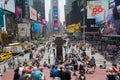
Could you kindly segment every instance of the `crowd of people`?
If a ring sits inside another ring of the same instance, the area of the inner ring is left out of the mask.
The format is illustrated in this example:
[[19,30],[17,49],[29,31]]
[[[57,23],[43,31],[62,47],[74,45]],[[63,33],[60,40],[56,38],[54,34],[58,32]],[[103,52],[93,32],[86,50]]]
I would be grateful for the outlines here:
[[[54,57],[56,59],[55,60],[54,64],[51,64],[50,62],[50,58],[48,55],[48,62],[45,61],[42,66],[39,61],[43,58],[43,54],[41,58],[41,59],[36,59],[37,58],[38,58],[38,54],[36,54],[36,58],[34,60],[34,58],[32,54],[30,54],[30,59],[33,59],[29,63],[25,61],[25,62],[18,64],[17,68],[13,71],[15,72],[14,75],[14,80],[46,80],[46,77],[43,70],[46,69],[50,70],[50,74],[49,74],[52,79],[55,80],[71,80],[73,75],[74,76],[76,77],[76,80],[86,80],[86,78],[85,74],[88,73],[89,73],[90,68],[91,69],[93,74],[95,71],[96,65],[96,61],[93,55],[91,59],[90,60],[89,56],[87,56],[85,48],[80,47],[75,44],[72,44],[71,42],[70,46],[64,46],[65,58],[66,59],[60,58],[63,60],[58,60],[57,57]],[[54,56],[55,56],[56,54],[54,48],[52,48],[50,47],[55,47],[54,44],[50,43],[49,44],[49,45],[45,47],[44,48],[44,49],[47,53],[49,56],[49,53],[53,52]],[[67,51],[70,51],[71,49],[71,53],[67,54]],[[50,50],[52,49],[52,51]],[[51,46],[52,45],[54,46]],[[76,51],[77,50],[79,51]],[[41,51],[40,52],[41,54]]]
[[[89,57],[86,52],[86,48],[88,48],[91,46],[85,46],[85,44],[78,42],[80,43],[68,43],[66,47],[64,44],[63,49],[65,51],[63,51],[65,55],[61,58],[59,60],[56,56],[55,44],[54,46],[53,42],[51,42],[44,45],[43,49],[37,51],[37,52],[34,56],[34,52],[32,52],[31,51],[28,62],[26,59],[24,62],[19,62],[18,60],[18,64],[17,66],[13,65],[9,67],[12,67],[14,70],[14,79],[12,80],[47,80],[48,74],[51,80],[73,80],[72,78],[74,75],[75,79],[76,80],[86,80],[86,74],[90,73],[93,74],[95,73],[96,69],[96,58],[95,60],[94,56],[95,53],[90,55],[94,55],[92,57]],[[105,60],[101,66],[100,64],[100,68],[105,69],[106,69],[106,80],[120,80],[120,69],[117,65],[113,65],[113,67],[109,68],[107,68],[106,62]],[[44,52],[46,54],[48,54],[47,61],[43,61],[45,62],[42,64],[40,63],[44,56]],[[51,64],[51,57],[48,55],[52,53],[54,56],[54,58],[55,60],[53,64]],[[45,75],[44,70],[48,69],[50,73]],[[90,50],[93,51],[90,53],[93,53],[94,50],[95,49]],[[10,62],[11,64],[13,63],[11,62]],[[80,44],[82,45],[77,45]]]

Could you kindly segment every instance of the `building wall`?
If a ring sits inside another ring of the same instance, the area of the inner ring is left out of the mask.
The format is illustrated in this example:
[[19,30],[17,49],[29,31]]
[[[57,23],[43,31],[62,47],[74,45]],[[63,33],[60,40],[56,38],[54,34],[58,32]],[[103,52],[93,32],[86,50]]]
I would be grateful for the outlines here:
[[34,5],[34,9],[36,9],[38,13],[39,11],[41,16],[39,16],[43,19],[45,19],[45,0],[33,0]]

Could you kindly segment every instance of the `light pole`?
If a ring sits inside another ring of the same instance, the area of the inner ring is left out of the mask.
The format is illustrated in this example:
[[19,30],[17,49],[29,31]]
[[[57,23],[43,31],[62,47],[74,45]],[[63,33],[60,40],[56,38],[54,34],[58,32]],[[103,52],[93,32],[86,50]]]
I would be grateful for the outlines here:
[[83,10],[83,27],[82,25],[83,31],[82,37],[83,39],[84,44],[85,42],[85,27],[86,29],[85,20],[85,15]]
[[85,14],[86,8],[86,4],[84,4],[82,9],[79,11],[83,12],[83,27],[82,25],[83,31],[82,37],[83,39],[84,44],[85,42],[85,27],[86,29],[85,20]]

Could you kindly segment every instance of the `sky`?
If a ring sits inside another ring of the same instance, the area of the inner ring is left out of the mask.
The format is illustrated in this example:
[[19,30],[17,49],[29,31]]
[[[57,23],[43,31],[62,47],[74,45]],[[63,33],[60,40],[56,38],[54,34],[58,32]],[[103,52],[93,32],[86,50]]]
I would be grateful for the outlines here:
[[[59,10],[60,20],[61,22],[65,21],[64,10],[64,8],[65,0],[58,0],[59,2],[58,6],[59,4]],[[45,13],[46,19],[48,22],[49,19],[49,15],[48,17],[49,11],[49,10],[51,7],[51,2],[50,1],[52,0],[45,0]]]

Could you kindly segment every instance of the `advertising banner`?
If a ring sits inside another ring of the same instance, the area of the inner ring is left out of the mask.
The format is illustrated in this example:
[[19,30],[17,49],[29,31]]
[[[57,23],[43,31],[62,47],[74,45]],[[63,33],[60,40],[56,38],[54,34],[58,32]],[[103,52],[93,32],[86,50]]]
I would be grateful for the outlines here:
[[22,19],[22,8],[18,7],[16,7],[16,19],[17,21],[21,21]]
[[2,42],[2,36],[0,32],[0,42]]
[[58,27],[54,27],[54,30],[57,31],[60,29]]
[[30,6],[29,8],[30,14],[30,19],[37,21],[37,11]]
[[38,33],[42,31],[41,26],[39,23],[35,22],[34,23],[34,32]]
[[4,0],[0,0],[0,8],[4,9]]
[[11,12],[15,13],[15,0],[4,0],[5,10],[7,10]]
[[104,23],[106,19],[104,18],[106,18],[105,15],[105,13],[107,12],[103,11],[100,13],[96,14],[95,18],[96,20],[96,24],[103,24]]
[[80,32],[80,26],[81,26],[80,22],[76,24],[72,24],[68,26],[68,33],[75,33]]
[[29,0],[29,5],[32,6],[33,6],[33,0]]
[[120,0],[115,0],[115,6],[119,6],[120,4]]
[[47,23],[48,22],[44,19],[42,19],[42,23],[46,25]]
[[75,28],[75,24],[70,24],[72,25],[69,25],[68,29],[68,33],[74,33],[75,31],[74,26]]
[[109,5],[109,0],[98,0],[96,1],[87,1],[87,19],[90,19],[95,18],[96,15],[107,11],[109,6],[108,3]]
[[18,31],[19,37],[26,37],[27,35],[27,24],[23,23],[19,23],[21,24],[18,24]]
[[4,15],[2,10],[0,8],[0,27],[4,27],[4,20],[3,15]]

